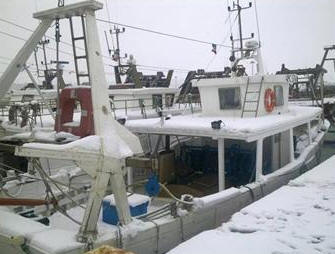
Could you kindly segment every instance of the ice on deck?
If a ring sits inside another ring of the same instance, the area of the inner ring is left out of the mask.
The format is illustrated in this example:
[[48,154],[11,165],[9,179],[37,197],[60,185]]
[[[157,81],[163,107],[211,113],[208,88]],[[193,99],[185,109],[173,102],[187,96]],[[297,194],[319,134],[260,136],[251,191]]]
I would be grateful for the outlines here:
[[246,254],[253,254],[310,253],[308,254],[317,253],[335,253],[335,172],[334,168],[335,162],[335,155],[328,160],[278,190],[258,201],[248,206],[232,216],[231,220],[215,230],[206,231],[181,244],[169,252],[169,254],[183,254],[187,253],[198,254],[208,253],[215,254],[233,253]]
[[[270,115],[254,118],[247,118],[225,117],[220,116],[206,117],[199,114],[177,116],[173,116],[167,120],[163,120],[159,118],[126,121],[127,128],[134,132],[141,133],[148,133],[161,134],[198,136],[221,137],[226,138],[249,139],[251,142],[257,135],[267,135],[268,132],[272,132],[276,130],[281,131],[307,122],[321,114],[321,109],[316,107],[307,107],[291,106],[286,114]],[[222,120],[223,122],[221,130],[212,129],[211,124],[212,121]]]

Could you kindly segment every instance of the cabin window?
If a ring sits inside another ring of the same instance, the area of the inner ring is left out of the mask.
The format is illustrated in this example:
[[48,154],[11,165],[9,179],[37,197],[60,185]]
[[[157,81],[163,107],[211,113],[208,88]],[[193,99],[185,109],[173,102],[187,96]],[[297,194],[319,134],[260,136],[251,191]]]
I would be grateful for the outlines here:
[[304,124],[293,128],[293,134],[294,146],[294,150],[295,158],[298,158],[300,155],[305,149],[309,144],[309,138],[308,129],[308,125],[306,124]]
[[172,107],[173,105],[174,98],[174,94],[166,94],[165,97],[165,103],[166,107]]
[[313,142],[315,141],[316,137],[317,137],[320,130],[320,119],[313,119],[311,122],[311,137]]
[[22,102],[32,102],[30,101],[34,100],[34,95],[23,95],[21,101]]
[[163,105],[161,104],[163,103],[162,100],[162,95],[154,95],[152,96],[153,108],[157,109],[158,108],[162,108]]
[[240,109],[241,105],[240,94],[240,88],[238,87],[234,87],[236,88],[219,88],[218,92],[219,92],[220,109]]
[[281,86],[274,86],[275,95],[276,101],[275,99],[276,103],[275,101],[276,105],[275,103],[276,106],[280,106],[284,105],[283,92],[283,87]]

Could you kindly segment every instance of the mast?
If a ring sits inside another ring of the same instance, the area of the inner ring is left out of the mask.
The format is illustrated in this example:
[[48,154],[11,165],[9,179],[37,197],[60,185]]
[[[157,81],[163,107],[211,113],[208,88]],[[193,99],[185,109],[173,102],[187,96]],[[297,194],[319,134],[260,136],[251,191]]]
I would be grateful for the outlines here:
[[238,16],[239,32],[240,46],[241,51],[243,48],[243,43],[242,39],[243,41],[242,34],[242,29],[241,14],[241,6],[239,4],[239,0],[237,0],[237,4]]
[[[112,59],[118,63],[118,67],[121,68],[122,68],[121,58],[123,58],[120,54],[120,45],[119,36],[120,34],[125,32],[125,28],[123,26],[121,30],[118,26],[114,26],[114,27],[113,31],[111,28],[110,33],[112,37],[112,41],[113,39],[113,35],[115,35],[116,41],[116,47],[113,51]],[[124,58],[128,56],[125,53]]]
[[[241,52],[241,57],[243,57],[243,50],[244,52],[243,41],[249,39],[250,39],[254,37],[254,35],[255,34],[251,33],[251,36],[246,38],[243,37],[242,28],[242,18],[241,16],[242,10],[248,9],[252,7],[252,3],[250,1],[248,6],[242,7],[240,4],[240,0],[237,0],[237,2],[234,1],[233,4],[232,9],[229,5],[228,7],[228,11],[231,12],[237,12],[238,22],[239,39],[234,39],[232,34],[230,38],[232,42],[232,55],[230,59],[231,63],[235,61],[235,52]],[[234,42],[235,42],[238,41],[239,43],[239,48],[237,49],[234,48]]]

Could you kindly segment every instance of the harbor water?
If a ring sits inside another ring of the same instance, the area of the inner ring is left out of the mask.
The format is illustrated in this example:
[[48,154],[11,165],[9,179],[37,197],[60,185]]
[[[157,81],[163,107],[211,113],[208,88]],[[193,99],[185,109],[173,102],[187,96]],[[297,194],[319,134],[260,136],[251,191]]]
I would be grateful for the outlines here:
[[328,132],[325,137],[322,149],[321,158],[321,162],[326,160],[335,154],[335,127],[333,126],[331,126]]

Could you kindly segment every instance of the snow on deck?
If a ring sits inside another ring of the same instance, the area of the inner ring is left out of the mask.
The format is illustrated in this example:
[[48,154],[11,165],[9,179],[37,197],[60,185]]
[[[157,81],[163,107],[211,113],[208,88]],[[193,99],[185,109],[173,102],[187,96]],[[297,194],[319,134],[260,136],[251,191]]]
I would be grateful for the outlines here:
[[329,159],[305,174],[292,181],[287,185],[258,201],[248,206],[232,216],[231,220],[215,230],[206,231],[181,244],[169,252],[169,254],[184,254],[188,253],[197,254],[209,253],[214,254],[234,253],[245,254],[255,254],[310,253],[335,254],[335,172],[334,168],[335,162],[335,155]]
[[[308,106],[317,106],[316,101],[312,101],[312,100],[308,98],[309,99],[295,99],[289,100],[289,104],[291,105]],[[324,98],[324,104],[334,104],[335,102],[335,97],[328,97]],[[319,102],[320,104],[320,101]]]
[[[274,133],[282,131],[287,129],[307,122],[321,114],[321,109],[316,107],[307,107],[291,106],[286,114],[276,114],[253,118],[247,118],[225,117],[220,116],[206,117],[199,114],[177,116],[173,116],[169,119],[163,121],[159,118],[136,120],[131,120],[126,122],[126,127],[134,132],[141,133],[148,133],[161,134],[199,136],[217,137],[228,138],[245,139],[249,141],[254,141],[255,137],[261,135],[265,137]],[[219,130],[212,129],[211,124],[212,121],[217,121],[219,120],[223,120],[222,128]]]

